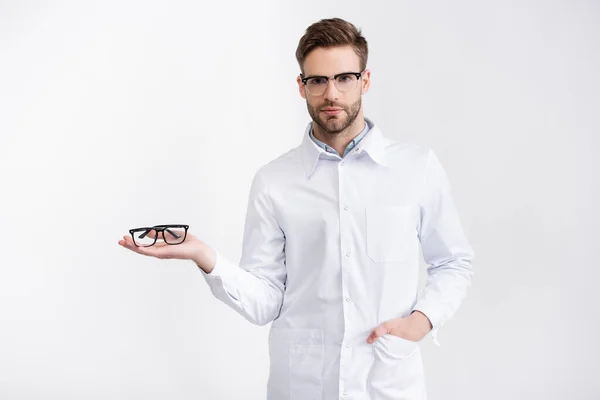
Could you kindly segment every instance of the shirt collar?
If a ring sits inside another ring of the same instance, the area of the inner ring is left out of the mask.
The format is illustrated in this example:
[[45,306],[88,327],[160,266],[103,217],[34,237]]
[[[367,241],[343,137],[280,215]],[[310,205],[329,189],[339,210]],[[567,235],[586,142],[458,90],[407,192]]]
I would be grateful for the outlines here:
[[[354,138],[346,147],[342,156],[342,158],[346,156],[349,152],[353,150],[371,128],[371,122],[365,119],[365,127],[361,133]],[[311,124],[311,128],[309,134],[310,138],[322,148],[329,153],[338,154],[337,151],[327,144],[317,139],[314,135],[314,124]]]
[[[365,118],[365,120],[371,127],[354,151],[360,152],[365,151],[373,161],[382,166],[387,166],[387,161],[385,151],[385,139],[378,127],[372,120]],[[317,145],[310,137],[312,126],[312,121],[306,127],[301,148],[302,160],[305,173],[308,178],[316,167],[319,158],[337,158],[332,154],[328,153],[322,148]]]

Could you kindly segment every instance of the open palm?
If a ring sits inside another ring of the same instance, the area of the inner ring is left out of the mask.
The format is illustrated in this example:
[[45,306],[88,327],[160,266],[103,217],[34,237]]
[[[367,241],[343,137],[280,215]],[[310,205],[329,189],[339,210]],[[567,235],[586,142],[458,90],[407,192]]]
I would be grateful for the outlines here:
[[[202,247],[203,243],[196,237],[192,235],[188,233],[185,239],[182,243],[174,245],[168,244],[163,241],[157,241],[154,245],[147,247],[139,247],[134,244],[133,239],[129,236],[123,236],[123,240],[119,240],[118,244],[136,253],[161,259],[192,259],[198,254],[198,249]],[[153,231],[147,234],[147,236],[153,239],[157,232]],[[163,232],[159,232],[158,235],[159,235],[158,239],[162,238]]]

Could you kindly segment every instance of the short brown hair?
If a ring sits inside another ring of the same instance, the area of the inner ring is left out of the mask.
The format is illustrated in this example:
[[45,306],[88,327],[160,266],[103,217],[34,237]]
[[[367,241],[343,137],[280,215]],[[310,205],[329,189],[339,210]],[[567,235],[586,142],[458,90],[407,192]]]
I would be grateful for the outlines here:
[[340,18],[331,18],[329,19],[323,19],[309,26],[299,42],[296,52],[296,57],[302,73],[304,73],[303,63],[305,59],[312,50],[321,47],[333,47],[351,45],[360,59],[361,71],[366,69],[368,54],[368,45],[366,40],[362,35],[360,29],[357,29],[355,25]]

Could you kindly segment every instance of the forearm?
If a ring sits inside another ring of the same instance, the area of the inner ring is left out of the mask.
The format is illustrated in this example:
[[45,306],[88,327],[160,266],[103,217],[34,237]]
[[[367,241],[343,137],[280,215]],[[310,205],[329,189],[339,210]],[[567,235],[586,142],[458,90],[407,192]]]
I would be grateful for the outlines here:
[[[284,289],[279,280],[277,274],[281,273],[279,268],[274,265],[272,269],[262,268],[260,276],[230,262],[215,252],[214,257],[215,262],[198,263],[205,260],[195,260],[196,264],[201,270],[214,296],[229,306],[253,324],[264,325],[274,320],[278,315],[283,299],[283,293]],[[210,271],[208,274],[203,267]]]
[[433,265],[428,268],[428,278],[425,286],[417,304],[413,307],[413,311],[418,311],[424,314],[431,323],[434,332],[448,320],[457,310],[466,295],[472,279],[473,271],[469,257],[457,258],[442,264]]

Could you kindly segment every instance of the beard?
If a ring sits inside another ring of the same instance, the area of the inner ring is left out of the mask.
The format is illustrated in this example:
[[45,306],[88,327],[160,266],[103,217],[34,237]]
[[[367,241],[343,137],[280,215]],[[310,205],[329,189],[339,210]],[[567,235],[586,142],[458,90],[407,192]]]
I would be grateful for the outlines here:
[[[325,103],[317,107],[312,106],[307,102],[307,106],[309,114],[314,122],[321,128],[323,134],[330,136],[335,136],[345,131],[356,119],[360,111],[362,102],[362,97],[359,97],[357,101],[350,105],[346,106],[339,104],[329,103]],[[343,110],[337,115],[329,116],[319,111],[326,107],[333,107],[340,108]]]

